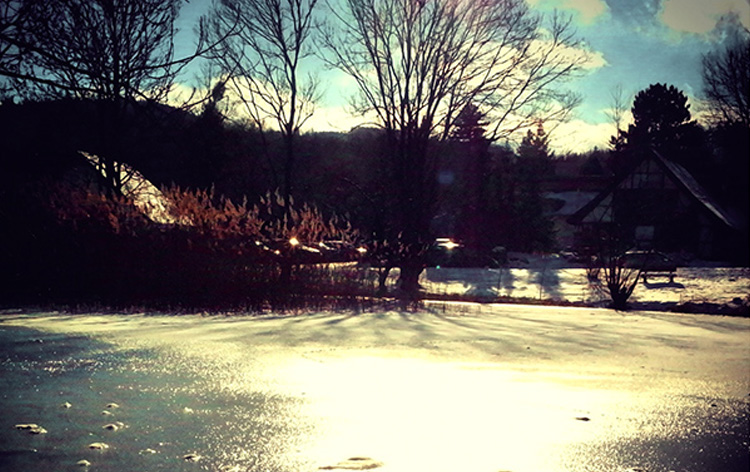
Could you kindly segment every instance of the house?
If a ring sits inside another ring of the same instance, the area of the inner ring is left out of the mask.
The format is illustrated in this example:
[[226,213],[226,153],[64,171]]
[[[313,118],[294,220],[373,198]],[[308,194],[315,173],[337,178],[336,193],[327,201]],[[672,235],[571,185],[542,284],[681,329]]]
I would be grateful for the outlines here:
[[576,226],[569,223],[569,218],[611,184],[611,176],[601,175],[556,175],[543,180],[541,184],[541,190],[544,203],[544,214],[552,223],[557,247],[566,250],[575,246],[575,240]]
[[582,242],[585,235],[597,230],[618,227],[620,237],[625,237],[633,248],[686,253],[703,259],[726,260],[745,262],[747,258],[747,222],[722,208],[682,166],[666,159],[658,151],[650,150],[635,164],[631,171],[622,176],[567,219],[569,223],[575,225],[578,242]]

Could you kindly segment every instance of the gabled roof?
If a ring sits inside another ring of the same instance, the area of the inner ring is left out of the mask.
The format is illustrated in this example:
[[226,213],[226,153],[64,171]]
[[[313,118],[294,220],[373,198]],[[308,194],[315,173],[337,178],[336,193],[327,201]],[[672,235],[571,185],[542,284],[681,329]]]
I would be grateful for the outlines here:
[[687,191],[689,195],[728,227],[738,230],[743,226],[740,220],[728,212],[711,197],[706,191],[685,168],[673,162],[666,159],[656,151],[653,151],[659,163],[664,167],[677,179],[677,183]]
[[740,230],[744,227],[740,220],[723,209],[706,191],[685,168],[664,158],[658,151],[651,148],[650,152],[645,153],[642,159],[632,168],[630,172],[626,173],[570,217],[567,221],[572,224],[580,224],[588,214],[592,212],[602,201],[615,191],[626,178],[641,164],[647,159],[653,159],[662,169],[667,177],[671,179],[677,187],[693,200],[698,206],[724,225],[735,230]]
[[598,194],[591,200],[577,211],[567,218],[567,222],[574,225],[581,224],[586,216],[592,212],[600,203],[612,193],[627,176],[627,174],[616,180],[605,189]]

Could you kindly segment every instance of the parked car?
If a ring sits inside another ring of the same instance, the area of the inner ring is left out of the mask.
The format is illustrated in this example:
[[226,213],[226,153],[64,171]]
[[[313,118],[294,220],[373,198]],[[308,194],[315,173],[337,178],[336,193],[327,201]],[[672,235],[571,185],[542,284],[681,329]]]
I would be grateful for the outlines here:
[[323,256],[320,249],[301,243],[297,238],[293,237],[289,239],[278,239],[255,243],[272,255],[272,257],[290,260],[294,263],[299,264],[319,263],[323,261]]
[[365,248],[361,246],[356,246],[346,241],[332,240],[319,242],[316,247],[321,251],[323,258],[326,262],[347,262],[356,261],[362,259],[367,252]]
[[437,238],[427,252],[426,263],[428,267],[478,268],[485,267],[497,267],[506,262],[506,253],[504,248],[497,248],[491,253],[482,252],[466,246],[462,243],[449,238]]

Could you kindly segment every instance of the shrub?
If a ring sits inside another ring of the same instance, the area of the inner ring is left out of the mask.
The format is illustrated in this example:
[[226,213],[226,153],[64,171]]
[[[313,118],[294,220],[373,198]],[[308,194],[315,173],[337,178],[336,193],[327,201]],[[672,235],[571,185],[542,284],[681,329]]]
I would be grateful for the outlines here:
[[586,268],[586,273],[589,280],[598,280],[603,274],[603,283],[602,290],[611,300],[611,307],[618,310],[624,310],[628,308],[628,300],[634,292],[643,271],[643,267],[635,267],[627,265],[624,258],[628,248],[631,243],[629,239],[623,236],[624,231],[615,225],[601,226],[598,230],[586,234],[585,247],[580,249],[581,253],[585,255],[589,261]]
[[162,189],[161,193],[168,216],[167,222],[151,220],[133,198],[100,191],[96,187],[60,182],[38,186],[33,193],[41,211],[32,218],[49,220],[56,236],[40,240],[39,247],[29,246],[23,250],[29,257],[38,253],[32,268],[25,268],[24,284],[36,287],[27,291],[27,296],[59,301],[127,305],[150,305],[217,308],[230,306],[257,309],[271,305],[287,306],[296,293],[304,293],[308,300],[316,293],[360,293],[359,283],[366,284],[365,276],[341,279],[331,267],[307,264],[292,277],[292,269],[304,262],[293,247],[278,248],[276,242],[294,237],[305,243],[327,238],[352,240],[356,234],[346,220],[338,217],[327,218],[313,205],[288,206],[283,214],[278,213],[279,203],[268,194],[254,206],[245,201],[238,204],[209,190],[186,190],[175,187]]

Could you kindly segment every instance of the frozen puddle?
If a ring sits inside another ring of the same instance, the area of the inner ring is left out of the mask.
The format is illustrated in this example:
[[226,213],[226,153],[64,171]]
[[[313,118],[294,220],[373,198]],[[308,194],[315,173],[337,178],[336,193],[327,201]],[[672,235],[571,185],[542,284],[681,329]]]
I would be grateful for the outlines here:
[[[246,318],[139,316],[0,315],[0,419],[0,470],[148,470],[275,471],[364,470],[408,472],[489,471],[745,471],[748,467],[748,395],[750,391],[750,320],[718,317],[615,313],[611,311],[503,306],[457,315],[430,313],[322,314],[302,317]],[[16,425],[41,427],[45,434],[32,434]]]

